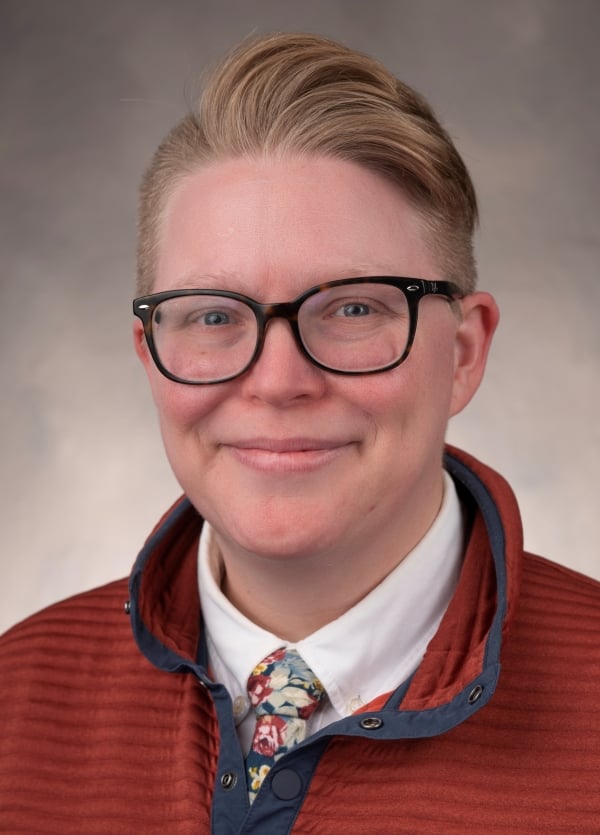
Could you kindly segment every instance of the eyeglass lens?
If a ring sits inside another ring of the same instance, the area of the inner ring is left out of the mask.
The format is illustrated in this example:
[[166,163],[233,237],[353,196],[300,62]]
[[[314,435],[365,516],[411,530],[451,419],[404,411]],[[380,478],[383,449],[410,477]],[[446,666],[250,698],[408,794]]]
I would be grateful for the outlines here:
[[[383,368],[393,363],[403,355],[409,338],[410,324],[409,306],[402,290],[391,285],[374,282],[336,286],[324,289],[308,297],[298,310],[298,327],[305,351],[319,363],[333,370],[344,372],[367,372]],[[152,330],[156,351],[164,368],[180,379],[192,382],[209,382],[233,376],[243,371],[251,360],[259,337],[258,321],[252,308],[242,301],[215,295],[190,295],[163,300],[155,310]]]

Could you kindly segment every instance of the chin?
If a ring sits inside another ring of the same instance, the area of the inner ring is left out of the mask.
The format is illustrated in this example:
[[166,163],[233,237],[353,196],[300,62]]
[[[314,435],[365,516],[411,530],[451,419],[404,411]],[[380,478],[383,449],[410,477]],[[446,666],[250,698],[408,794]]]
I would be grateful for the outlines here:
[[[255,510],[249,518],[241,513],[233,517],[216,519],[213,525],[232,546],[248,553],[277,561],[284,561],[310,559],[320,552],[332,546],[341,533],[331,529],[331,522],[326,526],[320,523],[318,510],[308,513],[300,513],[296,504],[292,511],[280,510],[276,513],[271,506]],[[334,515],[329,518],[339,518]]]

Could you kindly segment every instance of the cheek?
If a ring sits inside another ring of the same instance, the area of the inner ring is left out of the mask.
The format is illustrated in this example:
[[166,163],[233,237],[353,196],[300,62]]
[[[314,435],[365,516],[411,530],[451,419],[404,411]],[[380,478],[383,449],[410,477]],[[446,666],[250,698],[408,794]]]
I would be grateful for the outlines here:
[[414,388],[425,410],[436,412],[440,421],[445,424],[450,416],[450,406],[454,382],[455,360],[455,338],[456,322],[449,311],[436,328],[423,329],[417,351],[414,356],[414,366],[412,370]]
[[351,402],[368,416],[376,432],[385,428],[421,433],[433,432],[437,435],[444,431],[449,415],[453,381],[453,359],[451,349],[441,353],[432,345],[430,351],[413,356],[395,370],[363,378],[355,389],[346,387],[345,399]]
[[151,382],[152,393],[156,405],[161,429],[165,441],[174,436],[185,434],[211,415],[223,399],[224,395],[220,386],[188,386],[171,381],[161,376],[155,377]]

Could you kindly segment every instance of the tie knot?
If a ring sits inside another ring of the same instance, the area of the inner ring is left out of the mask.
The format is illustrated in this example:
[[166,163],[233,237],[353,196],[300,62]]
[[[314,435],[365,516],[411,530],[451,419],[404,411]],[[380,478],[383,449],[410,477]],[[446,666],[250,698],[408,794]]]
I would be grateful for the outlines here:
[[324,690],[321,684],[296,650],[280,648],[268,656],[256,666],[248,680],[248,692],[251,703],[257,715],[278,715],[308,719],[317,707],[324,694]]

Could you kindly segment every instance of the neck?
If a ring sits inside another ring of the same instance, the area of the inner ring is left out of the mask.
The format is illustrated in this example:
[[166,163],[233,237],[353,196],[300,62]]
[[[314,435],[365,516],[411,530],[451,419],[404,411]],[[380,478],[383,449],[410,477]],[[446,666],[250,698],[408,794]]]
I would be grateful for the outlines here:
[[366,524],[360,537],[339,547],[300,557],[289,555],[282,557],[265,556],[248,551],[215,531],[215,540],[219,553],[220,571],[212,571],[218,579],[220,573],[222,591],[233,605],[250,620],[286,641],[295,642],[301,640],[342,615],[355,605],[383,580],[417,544],[432,524],[440,508],[443,492],[441,476],[437,489],[430,492],[428,505],[417,503],[418,513],[412,505],[399,515],[397,523],[381,532],[375,524]]
[[[371,579],[368,585],[363,582],[354,583],[350,589],[345,581],[345,573],[355,574],[347,559],[337,572],[330,563],[324,572],[322,565],[318,572],[314,560],[304,560],[302,569],[285,562],[264,561],[259,559],[255,561],[250,570],[240,570],[239,564],[230,561],[224,573],[222,585],[223,593],[238,610],[254,623],[286,641],[293,642],[301,640],[337,618],[354,605],[380,581]],[[306,573],[319,578],[315,583],[306,581]],[[336,593],[331,594],[328,590],[334,588]]]

